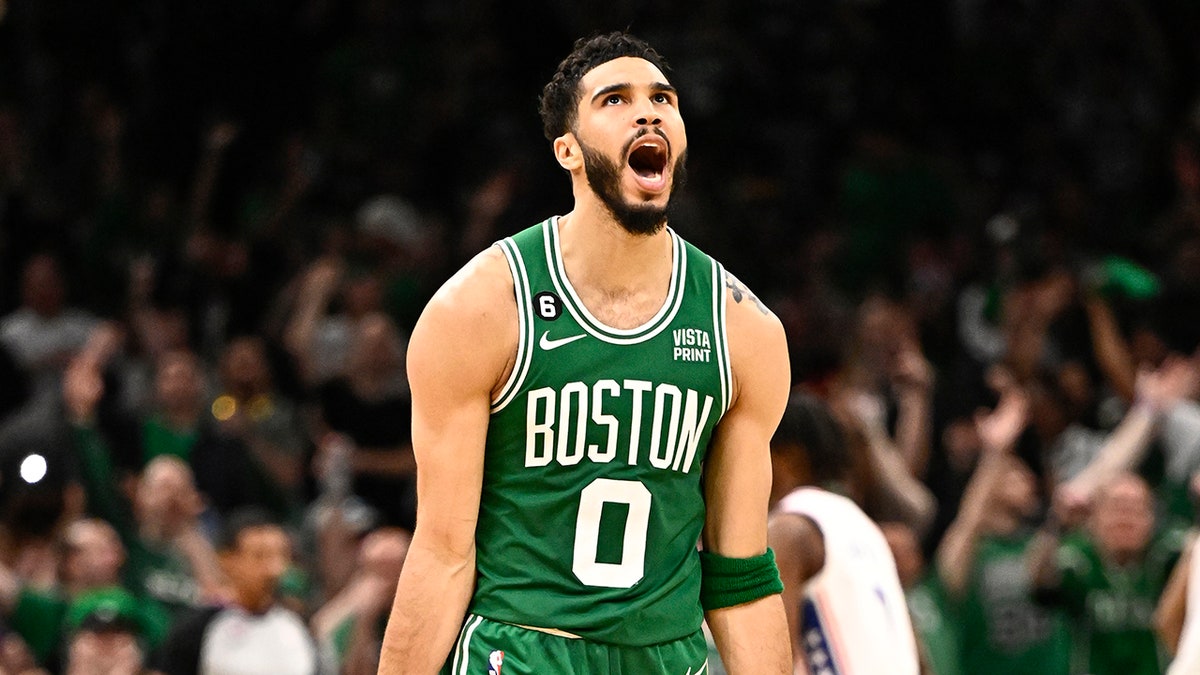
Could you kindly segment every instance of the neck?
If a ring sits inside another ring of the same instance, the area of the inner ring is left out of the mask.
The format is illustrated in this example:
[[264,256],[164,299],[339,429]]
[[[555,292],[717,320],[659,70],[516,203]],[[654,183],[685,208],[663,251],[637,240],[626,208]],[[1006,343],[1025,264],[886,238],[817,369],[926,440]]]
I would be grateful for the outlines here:
[[590,204],[577,204],[577,209],[559,220],[559,230],[564,266],[573,286],[582,293],[590,292],[617,297],[627,297],[638,294],[657,294],[661,300],[669,284],[672,261],[672,245],[670,236],[665,227],[650,235],[633,234],[625,230],[602,205],[593,200]]
[[243,591],[238,591],[235,596],[236,603],[242,608],[254,614],[262,614],[268,611],[274,605],[274,598],[270,596],[264,596],[254,593]]

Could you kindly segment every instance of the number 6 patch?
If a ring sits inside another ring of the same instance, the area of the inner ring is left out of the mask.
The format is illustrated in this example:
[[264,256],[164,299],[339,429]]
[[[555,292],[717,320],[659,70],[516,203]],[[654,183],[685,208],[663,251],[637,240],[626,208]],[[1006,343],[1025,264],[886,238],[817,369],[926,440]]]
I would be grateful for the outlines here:
[[555,293],[547,291],[543,291],[536,294],[533,298],[535,307],[538,314],[544,319],[552,321],[557,319],[562,314],[562,303],[559,297]]

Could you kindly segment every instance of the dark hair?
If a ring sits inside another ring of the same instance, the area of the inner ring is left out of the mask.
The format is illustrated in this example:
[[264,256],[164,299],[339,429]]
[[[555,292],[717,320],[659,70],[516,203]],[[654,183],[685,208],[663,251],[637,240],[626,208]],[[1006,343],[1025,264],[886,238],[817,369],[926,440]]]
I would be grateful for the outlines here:
[[852,458],[848,449],[844,433],[828,407],[821,399],[809,394],[799,393],[792,396],[772,440],[772,449],[776,452],[803,452],[807,457],[814,483],[818,484],[845,479],[852,466]]
[[665,74],[669,74],[669,67],[663,57],[645,41],[623,32],[613,32],[577,40],[571,52],[559,65],[553,77],[544,87],[539,101],[545,136],[548,140],[552,140],[571,130],[576,120],[576,110],[580,96],[579,83],[583,76],[598,65],[625,56],[640,58],[650,62]]
[[240,536],[247,530],[270,527],[283,527],[267,510],[257,507],[242,507],[235,510],[225,521],[220,531],[216,545],[216,549],[221,552],[230,552],[238,549]]

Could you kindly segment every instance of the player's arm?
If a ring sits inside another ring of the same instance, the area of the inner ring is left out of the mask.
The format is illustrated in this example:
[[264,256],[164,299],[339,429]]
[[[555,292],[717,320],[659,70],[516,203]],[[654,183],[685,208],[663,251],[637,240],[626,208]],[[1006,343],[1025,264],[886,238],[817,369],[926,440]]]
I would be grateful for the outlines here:
[[807,659],[801,636],[801,619],[800,612],[805,584],[823,568],[825,555],[823,536],[814,522],[806,516],[792,513],[773,513],[769,521],[768,528],[768,544],[775,553],[781,579],[784,586],[782,597],[795,663],[795,672],[803,672]]
[[442,666],[458,634],[475,582],[475,535],[483,473],[484,449],[492,394],[510,369],[517,338],[517,325],[511,276],[500,252],[495,247],[479,255],[443,287],[430,302],[415,326],[408,349],[408,373],[411,385],[413,414],[412,438],[417,467],[418,514],[416,528],[399,582],[382,647],[379,672],[386,675],[435,673]]
[[[705,564],[705,588],[712,588],[717,575],[745,565],[753,576],[765,572],[760,565],[751,562],[767,552],[767,511],[771,482],[770,441],[786,407],[790,384],[790,373],[785,336],[780,322],[737,280],[727,275],[727,330],[734,383],[732,404],[715,431],[706,461],[705,488],[707,511],[703,541],[706,556],[720,565]],[[729,606],[706,601],[706,618],[728,672],[732,675],[748,674],[762,675],[791,673],[793,666],[785,612],[777,590],[760,597]],[[721,579],[735,586],[747,580],[734,573]],[[769,575],[775,576],[774,564],[770,564]]]

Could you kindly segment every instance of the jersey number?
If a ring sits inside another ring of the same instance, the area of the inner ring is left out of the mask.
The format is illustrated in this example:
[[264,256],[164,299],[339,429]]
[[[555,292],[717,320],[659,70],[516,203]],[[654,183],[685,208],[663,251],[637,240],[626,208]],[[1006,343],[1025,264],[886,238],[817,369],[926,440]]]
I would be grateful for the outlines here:
[[[621,588],[630,588],[644,576],[645,556],[652,493],[639,481],[598,478],[582,490],[576,528],[572,571],[581,582],[590,586]],[[606,563],[597,561],[601,515],[605,503],[628,504],[628,514],[626,518],[620,563]]]

